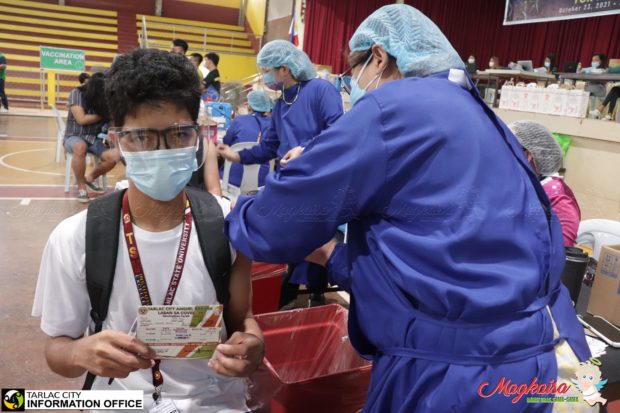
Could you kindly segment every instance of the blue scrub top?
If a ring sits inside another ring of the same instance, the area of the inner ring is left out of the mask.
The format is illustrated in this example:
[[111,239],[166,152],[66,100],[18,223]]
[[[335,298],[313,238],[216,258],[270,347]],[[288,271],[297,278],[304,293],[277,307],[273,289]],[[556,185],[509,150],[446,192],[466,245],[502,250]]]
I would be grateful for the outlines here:
[[277,100],[272,112],[272,123],[271,127],[261,140],[260,145],[240,152],[241,164],[247,164],[262,163],[275,158],[281,158],[291,149],[298,146],[306,146],[316,136],[333,124],[343,113],[342,99],[338,91],[328,82],[322,79],[313,79],[309,81],[301,82],[283,91],[283,96],[286,102],[295,102],[289,105],[281,98]]
[[[265,136],[271,125],[271,117],[265,115],[261,113],[256,112],[251,114],[237,116],[232,122],[223,139],[224,144],[231,146],[237,143],[246,142],[257,142]],[[243,172],[243,168],[241,165],[233,164],[230,171],[229,182],[233,185],[240,186]],[[263,187],[265,178],[269,171],[269,163],[266,162],[261,165],[259,172],[259,178],[258,185]]]
[[484,380],[495,386],[503,376],[515,383],[548,383],[557,377],[551,312],[558,329],[581,361],[591,356],[566,289],[559,282],[565,259],[560,225],[535,174],[531,170],[516,139],[473,90],[450,81],[446,72],[423,78],[411,78],[390,82],[363,96],[350,112],[311,142],[300,157],[267,179],[265,189],[255,197],[240,197],[226,221],[226,232],[235,248],[257,261],[296,262],[330,239],[341,223],[348,222],[348,244],[337,247],[327,266],[338,285],[347,285],[352,297],[349,316],[349,338],[358,351],[375,362],[364,412],[417,411],[497,412],[520,411],[549,412],[552,404],[527,404],[524,396],[514,405],[511,398],[500,395],[481,399],[476,390]]

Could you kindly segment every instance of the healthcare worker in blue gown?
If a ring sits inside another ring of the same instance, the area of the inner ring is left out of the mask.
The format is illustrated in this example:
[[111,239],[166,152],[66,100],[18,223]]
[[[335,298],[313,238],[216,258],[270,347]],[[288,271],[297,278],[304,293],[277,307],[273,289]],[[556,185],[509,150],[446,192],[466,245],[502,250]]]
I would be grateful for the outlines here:
[[[238,143],[251,142],[259,143],[271,126],[271,112],[273,103],[269,97],[264,91],[251,91],[247,96],[249,114],[236,116],[223,138],[223,144],[230,146]],[[243,167],[235,164],[231,166],[229,179],[229,183],[235,186],[239,187],[241,183],[243,174]],[[259,170],[258,185],[263,187],[265,178],[269,170],[269,162],[263,162]]]
[[[220,154],[230,161],[245,164],[263,163],[276,158],[276,170],[286,166],[288,159],[296,155],[318,135],[337,121],[343,114],[342,98],[336,89],[327,81],[316,78],[316,70],[307,55],[286,40],[275,40],[268,43],[262,48],[257,57],[257,64],[261,68],[265,85],[274,91],[281,91],[281,95],[273,107],[271,127],[261,139],[260,144],[250,149],[234,152],[226,145],[220,145],[218,149]],[[282,306],[292,303],[297,293],[297,284],[307,284],[311,293],[310,300],[311,305],[319,305],[324,303],[325,299],[323,294],[327,285],[327,275],[325,269],[315,264],[304,262],[303,257],[293,265],[289,265],[290,277],[283,287]],[[286,288],[291,284],[294,288]]]
[[[364,412],[476,412],[551,412],[552,403],[527,403],[527,395],[517,399],[493,390],[503,377],[512,384],[551,384],[559,379],[569,380],[580,360],[591,357],[566,288],[559,281],[564,262],[561,228],[536,175],[529,167],[516,138],[479,97],[459,57],[440,30],[424,15],[408,5],[383,6],[362,23],[350,40],[352,74],[351,111],[306,146],[302,154],[277,173],[268,176],[264,190],[254,197],[241,197],[227,218],[225,230],[235,248],[256,260],[276,262],[309,259],[326,265],[338,286],[347,286],[351,294],[349,337],[356,350],[374,362]],[[348,222],[348,244],[326,245],[340,224]],[[575,411],[592,411],[582,402],[566,406]]]

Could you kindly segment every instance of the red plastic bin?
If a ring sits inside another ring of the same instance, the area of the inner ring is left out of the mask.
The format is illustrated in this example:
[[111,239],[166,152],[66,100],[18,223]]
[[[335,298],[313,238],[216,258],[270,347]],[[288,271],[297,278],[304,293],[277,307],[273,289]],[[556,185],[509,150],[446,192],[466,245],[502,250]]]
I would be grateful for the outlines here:
[[251,279],[253,295],[252,306],[252,311],[254,315],[278,311],[280,298],[282,274],[286,269],[286,264],[271,264],[254,262],[251,271]]
[[371,363],[361,358],[352,347],[348,339],[347,324],[348,310],[338,305],[334,304],[325,306],[258,315],[256,319],[264,334],[266,353],[262,365],[253,376],[252,397],[249,405],[260,412],[283,413],[288,412],[303,413],[356,412],[363,407],[370,379]]

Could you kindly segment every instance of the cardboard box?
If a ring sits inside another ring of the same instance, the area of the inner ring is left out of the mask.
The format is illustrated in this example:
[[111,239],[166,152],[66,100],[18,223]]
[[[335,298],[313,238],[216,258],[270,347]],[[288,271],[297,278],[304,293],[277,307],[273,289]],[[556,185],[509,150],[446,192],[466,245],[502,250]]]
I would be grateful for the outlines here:
[[604,245],[601,250],[595,277],[588,305],[587,312],[593,315],[599,315],[615,325],[620,325],[620,245]]
[[568,93],[565,115],[571,117],[584,118],[586,115],[589,97],[589,92],[585,92],[580,90],[570,90]]
[[519,110],[520,103],[524,98],[524,94],[525,88],[521,87],[518,87],[514,86],[511,92],[509,105],[509,109],[514,110]]
[[551,110],[550,114],[562,116],[565,115],[568,95],[568,90],[562,89],[558,89],[554,90],[548,90],[551,94]]
[[510,109],[510,104],[512,93],[514,86],[506,85],[504,85],[501,90],[499,106],[502,109]]
[[528,88],[529,95],[527,99],[527,111],[532,112],[539,112],[540,104],[542,96],[544,89],[536,88]]
[[540,113],[549,114],[552,112],[552,94],[551,94],[549,89],[545,89],[543,93],[542,94],[540,103],[539,107],[539,111]]

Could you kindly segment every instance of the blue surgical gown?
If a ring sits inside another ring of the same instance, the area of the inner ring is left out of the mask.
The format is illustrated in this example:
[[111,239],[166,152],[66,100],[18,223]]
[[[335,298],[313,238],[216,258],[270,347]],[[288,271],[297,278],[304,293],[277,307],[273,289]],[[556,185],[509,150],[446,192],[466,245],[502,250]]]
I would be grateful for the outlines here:
[[591,356],[566,289],[559,282],[564,263],[561,228],[547,198],[514,136],[472,90],[449,80],[446,72],[423,78],[411,78],[390,82],[367,94],[334,125],[312,141],[303,154],[278,173],[268,176],[265,189],[254,198],[241,197],[226,221],[226,231],[233,245],[244,254],[260,261],[298,261],[331,238],[338,225],[348,221],[348,245],[336,248],[327,266],[350,290],[349,338],[360,354],[374,361],[364,412],[550,412],[552,403],[527,403],[524,396],[515,404],[503,394],[482,399],[476,389],[487,380],[493,388],[503,376],[513,383],[549,383],[558,376],[551,313],[560,333],[581,361]]
[[[306,147],[313,138],[336,122],[343,114],[342,97],[332,84],[319,78],[298,83],[283,91],[284,100],[278,98],[273,109],[271,127],[261,139],[260,145],[240,152],[241,164],[247,164],[262,163],[275,158],[281,158],[291,149],[298,146]],[[314,284],[309,278],[310,274],[326,273],[318,265],[305,262],[302,260],[292,262],[298,262],[288,282],[295,284],[313,284],[312,290],[315,291]],[[326,285],[326,280],[320,279],[315,285]]]
[[[256,112],[248,115],[239,115],[233,120],[223,139],[224,144],[231,146],[237,143],[246,142],[258,142],[267,132],[271,125],[271,117]],[[237,164],[233,164],[230,171],[229,182],[233,185],[240,186],[243,173],[243,167]],[[265,177],[269,171],[269,166],[268,162],[264,162],[260,167],[258,185],[263,187]]]
[[[333,85],[322,79],[312,79],[292,86],[283,92],[283,96],[286,102],[282,98],[277,100],[272,112],[272,122],[271,127],[261,139],[260,145],[240,152],[241,164],[247,164],[262,163],[275,158],[281,158],[291,149],[298,146],[306,146],[316,136],[326,129],[342,116],[343,112],[342,100],[340,95]],[[295,102],[290,105],[286,103]]]

